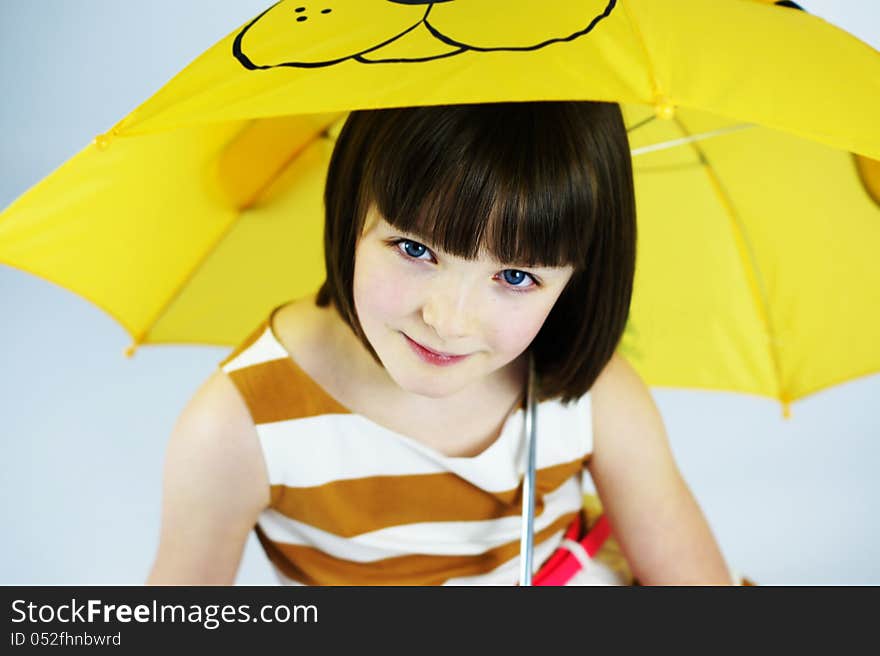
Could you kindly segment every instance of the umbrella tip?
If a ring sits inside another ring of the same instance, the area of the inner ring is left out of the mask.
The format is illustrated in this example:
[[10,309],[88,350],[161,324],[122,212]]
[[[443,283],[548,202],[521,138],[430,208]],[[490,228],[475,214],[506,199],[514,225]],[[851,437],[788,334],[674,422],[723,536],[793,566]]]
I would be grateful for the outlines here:
[[98,135],[94,138],[93,143],[97,150],[102,151],[106,150],[109,146],[112,140],[118,135],[119,131],[118,127],[114,127],[109,131]]
[[133,357],[138,347],[137,343],[132,343],[131,345],[124,349],[124,353],[125,357],[129,358]]
[[659,118],[668,120],[674,118],[675,114],[675,105],[667,96],[660,96],[655,99],[654,106],[655,115]]
[[105,150],[109,145],[112,136],[108,133],[97,135],[94,139],[94,144],[97,150],[101,151]]
[[791,401],[786,399],[781,400],[783,419],[791,419]]

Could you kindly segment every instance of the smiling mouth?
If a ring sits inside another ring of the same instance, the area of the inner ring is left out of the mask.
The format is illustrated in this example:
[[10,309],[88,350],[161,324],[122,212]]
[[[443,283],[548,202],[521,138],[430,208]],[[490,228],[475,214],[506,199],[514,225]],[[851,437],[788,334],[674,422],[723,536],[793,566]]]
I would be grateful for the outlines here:
[[439,357],[448,358],[459,358],[464,357],[469,354],[462,354],[460,355],[447,353],[435,350],[421,343],[411,339],[409,336],[403,333],[405,337],[413,343],[426,351]]

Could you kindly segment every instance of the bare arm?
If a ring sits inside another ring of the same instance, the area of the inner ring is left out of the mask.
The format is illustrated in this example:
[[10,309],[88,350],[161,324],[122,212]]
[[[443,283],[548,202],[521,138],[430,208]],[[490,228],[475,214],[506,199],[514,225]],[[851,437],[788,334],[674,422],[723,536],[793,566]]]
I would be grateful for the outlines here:
[[234,582],[248,535],[260,512],[269,504],[269,483],[256,432],[246,406],[232,383],[222,371],[217,370],[199,389],[179,417],[168,443],[163,480],[162,522],[158,552],[147,581],[148,585],[178,584],[185,585],[230,585]]
[[674,462],[661,416],[647,387],[638,374],[624,358],[615,354],[592,388],[594,451],[588,466],[617,540],[636,578],[643,584],[656,585],[731,584],[731,578],[718,546],[702,513]]

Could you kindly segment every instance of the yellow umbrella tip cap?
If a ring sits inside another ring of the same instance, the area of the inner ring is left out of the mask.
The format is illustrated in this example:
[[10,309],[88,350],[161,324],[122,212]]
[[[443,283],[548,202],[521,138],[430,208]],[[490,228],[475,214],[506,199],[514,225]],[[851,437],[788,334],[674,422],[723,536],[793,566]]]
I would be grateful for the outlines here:
[[675,114],[675,106],[669,98],[663,97],[658,97],[654,103],[654,107],[655,115],[659,118],[668,120],[674,118]]
[[118,133],[118,129],[115,127],[107,132],[96,136],[93,141],[96,148],[101,151],[106,149],[110,144],[112,140]]

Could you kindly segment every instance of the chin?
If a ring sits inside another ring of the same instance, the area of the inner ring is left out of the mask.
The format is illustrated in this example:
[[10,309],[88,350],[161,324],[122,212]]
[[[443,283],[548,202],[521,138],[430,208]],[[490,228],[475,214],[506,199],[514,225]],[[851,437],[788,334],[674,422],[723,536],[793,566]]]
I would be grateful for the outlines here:
[[392,376],[400,388],[410,393],[429,398],[439,399],[448,397],[461,390],[461,385],[450,384],[440,380],[421,377],[418,378],[405,376],[405,377]]

